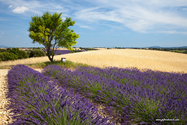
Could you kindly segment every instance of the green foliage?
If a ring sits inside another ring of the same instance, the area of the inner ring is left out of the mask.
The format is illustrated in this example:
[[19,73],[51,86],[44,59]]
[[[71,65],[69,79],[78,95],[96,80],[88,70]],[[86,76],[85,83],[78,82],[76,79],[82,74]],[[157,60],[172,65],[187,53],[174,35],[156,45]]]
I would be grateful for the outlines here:
[[12,49],[10,48],[5,49],[8,51],[9,51]]
[[186,50],[182,53],[187,54],[187,50]]
[[4,57],[2,53],[0,53],[0,61],[4,61],[3,60]]
[[83,52],[80,50],[75,50],[71,51],[71,53],[79,52]]
[[39,47],[35,48],[37,47],[33,47],[33,49],[31,50],[40,49]]
[[5,52],[0,52],[0,61],[4,61],[4,54],[3,53]]
[[[166,51],[172,52],[181,53],[187,54],[187,48],[148,48],[149,50],[153,50]],[[141,49],[145,49],[147,48],[143,48]]]
[[[64,47],[68,49],[69,50],[74,50],[70,47],[77,43],[75,40],[80,37],[72,30],[68,29],[69,26],[73,26],[75,23],[75,21],[71,21],[71,18],[66,18],[66,20],[62,22],[61,15],[62,13],[59,14],[55,13],[52,15],[48,12],[47,12],[42,15],[44,16],[33,16],[32,18],[32,22],[30,22],[30,26],[28,31],[30,32],[29,36],[33,41],[33,43],[37,42],[40,44],[44,45],[46,49],[53,47],[55,48],[56,46],[60,47]],[[53,40],[55,40],[55,44],[51,44],[52,39]],[[53,57],[49,57],[50,61],[53,61]],[[48,52],[47,54],[49,54]],[[53,54],[52,56],[54,56]]]
[[9,53],[12,53],[18,56],[18,59],[28,58],[29,57],[27,53],[24,51],[18,49],[20,48],[11,48],[13,49],[9,49]]
[[19,50],[19,48],[14,48],[10,49],[12,48],[8,48],[5,50],[1,50],[1,55],[0,56],[1,60],[0,58],[1,61],[16,60],[19,59],[28,58],[29,57],[25,51]]
[[43,50],[37,49],[33,49],[35,50],[28,51],[29,57],[39,57],[46,56],[46,54]]
[[4,49],[0,49],[0,52],[6,52],[6,50]]
[[50,51],[50,55],[54,55],[53,51]]
[[19,51],[19,53],[18,58],[21,59],[25,58],[29,58],[28,54],[24,51]]
[[97,50],[99,49],[89,48],[84,48],[80,47],[81,49],[86,50]]
[[18,54],[19,52],[19,48],[13,48],[9,50],[9,54],[10,53]]
[[18,59],[18,56],[13,53],[3,52],[1,52],[0,55],[0,60],[5,61],[11,60],[15,60]]

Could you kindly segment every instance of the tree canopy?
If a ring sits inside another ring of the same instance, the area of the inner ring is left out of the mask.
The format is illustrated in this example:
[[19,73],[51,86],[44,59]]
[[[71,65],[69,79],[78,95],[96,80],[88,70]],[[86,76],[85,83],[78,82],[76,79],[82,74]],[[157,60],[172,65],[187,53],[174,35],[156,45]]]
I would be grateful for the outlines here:
[[[47,50],[47,55],[50,61],[53,61],[54,53],[54,48],[63,47],[67,48],[68,50],[72,50],[74,49],[70,46],[76,45],[77,41],[75,41],[78,37],[79,39],[79,35],[74,32],[74,30],[68,29],[69,26],[73,26],[75,23],[75,21],[71,21],[71,16],[69,19],[67,16],[65,21],[62,21],[61,16],[62,13],[59,14],[55,13],[52,16],[47,10],[47,12],[42,15],[44,16],[34,16],[30,18],[32,18],[32,22],[30,22],[30,26],[28,31],[30,32],[29,37],[33,40],[33,44],[34,43],[38,42],[41,46],[41,44],[44,45]],[[52,44],[52,42],[54,39],[54,44]],[[52,51],[50,50],[52,46]]]

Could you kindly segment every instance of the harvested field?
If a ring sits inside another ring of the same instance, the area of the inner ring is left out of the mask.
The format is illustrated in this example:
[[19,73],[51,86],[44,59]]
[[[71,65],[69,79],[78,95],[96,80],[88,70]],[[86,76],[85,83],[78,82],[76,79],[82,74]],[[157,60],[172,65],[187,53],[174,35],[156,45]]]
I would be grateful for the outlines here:
[[[86,64],[102,68],[104,67],[113,66],[121,68],[132,67],[136,67],[140,69],[149,69],[162,71],[171,72],[182,72],[187,73],[187,65],[186,67],[187,61],[187,55],[185,54],[161,51],[149,50],[126,49],[109,49],[107,50],[96,50],[78,53],[74,53],[62,55],[57,55],[53,58],[57,61],[57,60],[61,60],[62,57],[67,59],[68,60],[75,62]],[[48,57],[47,56],[45,57],[38,57],[34,58],[11,61],[2,62],[1,61],[0,66],[8,65],[25,64],[30,64],[44,62],[49,61]]]

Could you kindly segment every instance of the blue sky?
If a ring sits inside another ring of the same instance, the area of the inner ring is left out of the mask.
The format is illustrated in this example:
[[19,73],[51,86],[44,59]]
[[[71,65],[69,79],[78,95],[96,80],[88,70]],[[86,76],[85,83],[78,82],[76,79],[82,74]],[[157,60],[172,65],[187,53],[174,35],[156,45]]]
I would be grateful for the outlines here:
[[58,13],[62,13],[61,18],[64,19],[67,17],[71,17],[75,24],[69,28],[75,30],[73,31],[80,35],[75,46],[76,47],[147,47],[151,46],[172,47],[187,46],[187,0],[119,0],[0,0],[0,45],[3,45],[13,47],[45,47],[42,45],[37,44],[39,43],[32,44],[32,40],[29,36],[28,30],[30,25],[31,20],[31,16],[41,16],[48,10],[52,14],[56,12]]

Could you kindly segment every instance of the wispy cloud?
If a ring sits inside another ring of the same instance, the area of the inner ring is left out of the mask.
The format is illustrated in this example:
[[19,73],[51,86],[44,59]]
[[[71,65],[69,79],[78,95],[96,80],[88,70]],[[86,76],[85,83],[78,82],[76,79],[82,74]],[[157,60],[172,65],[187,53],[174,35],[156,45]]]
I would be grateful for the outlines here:
[[148,2],[144,0],[140,1],[136,0],[127,0],[123,2],[124,1],[118,0],[113,1],[103,0],[96,0],[94,1],[90,1],[94,6],[94,3],[97,7],[88,8],[80,10],[75,14],[77,19],[78,18],[87,21],[94,22],[111,21],[116,22],[125,26],[133,30],[133,31],[142,32],[147,32],[153,30],[157,30],[157,31],[164,28],[166,30],[170,30],[173,26],[173,29],[187,28],[187,17],[179,11],[175,9],[181,6],[187,6],[187,1],[181,0],[176,1],[174,0],[169,0],[163,1],[159,0],[155,1],[156,0],[151,0]]
[[173,31],[160,31],[157,33],[161,33],[172,34],[187,34],[187,32],[183,32]]
[[11,8],[13,6],[11,5],[7,8]]
[[[41,1],[33,0],[35,1],[19,0],[0,0],[1,1],[5,4],[11,5],[9,7],[13,8],[12,12],[21,14],[24,14],[24,17],[25,16],[30,16],[30,14],[28,15],[29,14],[25,14],[23,13],[28,12],[29,12],[39,15],[39,16],[43,15],[44,11],[56,12],[58,13],[63,12],[63,13],[69,11],[68,9],[64,8],[65,4],[64,6],[60,1],[60,4],[56,1],[57,2],[53,1],[54,2],[48,1],[44,1],[46,2]],[[66,16],[68,15],[64,14],[62,15]]]
[[64,20],[67,18],[63,17],[60,19]]
[[88,26],[87,26],[81,26],[79,27],[88,28]]
[[[102,25],[109,26],[107,22],[113,22],[119,26],[111,25],[112,28],[121,26],[124,29],[130,29],[133,31],[144,33],[159,33],[157,32],[164,33],[162,32],[169,33],[172,31],[176,31],[178,33],[184,34],[187,30],[187,18],[186,14],[187,6],[187,0],[148,0],[150,1],[144,0],[124,0],[126,1],[118,0],[96,0],[92,1],[88,0],[83,0],[78,2],[74,0],[70,0],[52,1],[44,1],[46,2],[36,0],[32,1],[20,0],[0,0],[11,7],[13,13],[18,13],[28,17],[38,14],[39,16],[43,15],[44,11],[56,12],[58,13],[63,12],[62,19],[66,19],[63,17],[73,17],[73,20],[77,21],[81,24],[82,28],[91,28],[94,22],[94,26]],[[88,24],[93,23],[90,25]]]
[[4,34],[4,32],[3,32],[0,34]]
[[27,9],[28,11],[28,8],[24,6],[20,7],[16,7],[13,11],[13,12],[18,13],[24,13]]
[[92,29],[92,27],[88,26],[80,26],[80,27],[88,29]]

